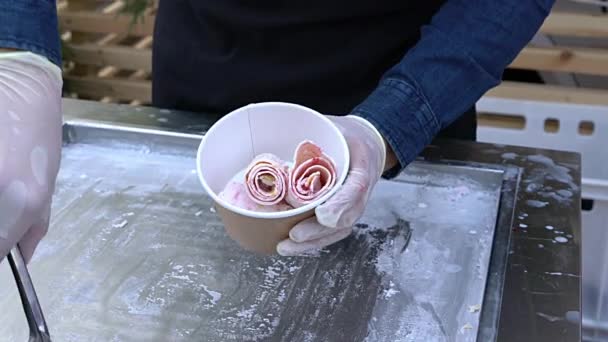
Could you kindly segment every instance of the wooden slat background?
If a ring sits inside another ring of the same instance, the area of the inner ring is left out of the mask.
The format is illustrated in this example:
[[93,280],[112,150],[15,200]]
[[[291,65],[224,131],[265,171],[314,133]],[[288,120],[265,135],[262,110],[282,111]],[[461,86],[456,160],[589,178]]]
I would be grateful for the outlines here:
[[[120,14],[125,5],[124,1],[82,0],[63,0],[58,2],[58,7],[62,37],[67,47],[65,73],[66,84],[71,96],[108,102],[147,104],[151,102],[151,76],[152,38],[156,8],[156,2],[148,8],[140,21],[132,25],[131,16]],[[608,48],[590,48],[566,46],[542,47],[529,45],[513,62],[511,67],[518,69],[595,75],[605,77],[608,86]],[[505,82],[489,92],[491,96],[591,104],[608,104],[608,89],[590,89],[575,87],[517,82]],[[608,41],[608,15],[596,15],[581,13],[553,12],[542,27],[541,32],[548,35],[587,38]]]

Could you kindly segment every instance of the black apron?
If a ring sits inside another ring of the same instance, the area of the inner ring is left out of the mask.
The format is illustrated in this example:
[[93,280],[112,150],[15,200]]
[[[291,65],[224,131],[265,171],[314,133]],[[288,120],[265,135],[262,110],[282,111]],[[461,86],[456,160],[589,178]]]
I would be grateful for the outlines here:
[[[386,71],[401,60],[407,50],[419,40],[421,26],[428,22],[445,0],[381,0],[377,1],[345,0],[160,0],[155,29],[153,63],[153,105],[160,107],[210,113],[227,113],[236,108],[253,102],[274,101],[292,102],[307,106],[325,114],[346,115],[370,94]],[[475,139],[475,113],[473,108],[443,132],[440,136],[464,139]]]

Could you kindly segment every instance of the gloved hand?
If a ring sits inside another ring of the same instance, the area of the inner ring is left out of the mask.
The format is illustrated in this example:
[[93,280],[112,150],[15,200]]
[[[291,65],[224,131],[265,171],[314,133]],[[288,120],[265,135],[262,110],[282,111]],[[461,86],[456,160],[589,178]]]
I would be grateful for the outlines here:
[[51,200],[59,167],[62,138],[61,101],[62,80],[60,69],[45,58],[28,52],[0,52],[0,262],[18,242],[27,261],[32,257],[34,250],[47,231],[49,223]]
[[356,116],[349,115],[344,117],[328,116],[341,130],[348,144],[350,153],[350,171],[343,185],[327,202],[317,207],[315,211],[315,216],[301,222],[291,229],[289,238],[277,244],[277,252],[285,256],[298,255],[321,249],[327,246],[345,238],[351,234],[353,226],[362,215],[372,190],[384,171],[386,156],[386,146],[382,137],[373,125],[364,119]]

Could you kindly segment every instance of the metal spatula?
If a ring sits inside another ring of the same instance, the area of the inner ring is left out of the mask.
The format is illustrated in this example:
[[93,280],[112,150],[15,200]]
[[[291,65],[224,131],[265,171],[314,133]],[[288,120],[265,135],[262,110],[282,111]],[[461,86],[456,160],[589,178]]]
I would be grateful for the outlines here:
[[39,302],[30,276],[24,259],[19,246],[14,247],[8,256],[8,260],[12,270],[19,292],[26,317],[27,318],[30,332],[29,342],[51,342],[50,336],[42,310]]

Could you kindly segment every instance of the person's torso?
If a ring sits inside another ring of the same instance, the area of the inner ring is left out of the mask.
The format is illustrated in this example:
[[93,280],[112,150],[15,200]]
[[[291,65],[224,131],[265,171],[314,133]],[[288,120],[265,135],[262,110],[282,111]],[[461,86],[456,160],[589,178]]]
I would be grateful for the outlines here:
[[361,1],[353,0],[326,1],[322,0],[294,1],[275,0],[265,1],[241,0],[161,0],[155,29],[153,98],[156,106],[188,110],[224,113],[248,103],[266,101],[284,101],[302,104],[327,114],[346,114],[373,90],[384,73],[401,59],[410,47],[418,41],[421,26],[428,23],[444,0],[413,1],[401,0]]

